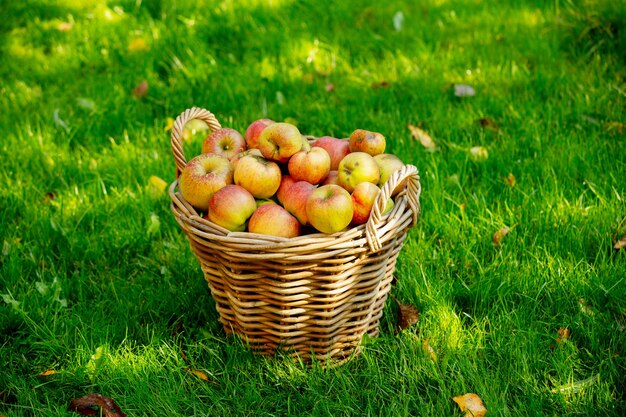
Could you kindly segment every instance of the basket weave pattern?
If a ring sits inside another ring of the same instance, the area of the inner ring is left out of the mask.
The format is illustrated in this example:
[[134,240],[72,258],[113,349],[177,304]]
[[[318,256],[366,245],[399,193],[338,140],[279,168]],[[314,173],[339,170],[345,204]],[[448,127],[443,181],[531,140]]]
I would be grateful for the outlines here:
[[[365,334],[376,337],[385,302],[390,290],[397,259],[410,227],[416,223],[420,212],[420,185],[416,167],[407,165],[392,175],[382,188],[367,224],[330,235],[315,233],[289,239],[244,232],[231,232],[203,218],[179,193],[177,180],[170,185],[171,208],[177,221],[186,234],[207,281],[224,329],[245,339],[257,353],[271,354],[280,349],[309,362],[314,359],[324,364],[343,362],[358,352],[359,342]],[[177,119],[172,130],[172,148],[178,174],[186,163],[181,141],[184,124],[193,119],[204,120],[213,131],[221,127],[213,114],[204,109],[192,108],[181,114]],[[392,211],[384,216],[380,214],[394,190],[398,191]]]

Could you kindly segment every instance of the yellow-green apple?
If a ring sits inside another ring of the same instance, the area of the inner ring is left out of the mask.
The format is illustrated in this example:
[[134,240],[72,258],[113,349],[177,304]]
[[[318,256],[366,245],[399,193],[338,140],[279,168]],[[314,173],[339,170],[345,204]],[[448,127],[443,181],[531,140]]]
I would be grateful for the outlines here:
[[257,207],[257,208],[263,205],[270,204],[276,204],[276,202],[274,200],[270,199],[255,199]]
[[344,139],[339,139],[328,136],[324,136],[319,138],[313,143],[312,147],[320,147],[325,149],[328,153],[330,157],[331,161],[331,170],[337,170],[340,162],[350,151],[349,145],[349,141]]
[[300,235],[301,226],[298,220],[285,209],[279,205],[275,204],[268,204],[258,207],[251,217],[248,223],[248,231],[252,233],[257,233],[281,237],[290,238]]
[[284,163],[288,161],[290,157],[302,149],[303,145],[303,138],[297,127],[291,124],[282,122],[272,124],[263,129],[259,137],[259,147],[264,157],[270,160]]
[[[380,154],[373,157],[378,165],[380,173],[380,179],[378,184],[381,188],[384,185],[394,172],[404,167],[404,163],[396,155],[390,154]],[[392,191],[392,196],[395,195],[404,188],[406,181],[404,181],[396,187],[396,189]]]
[[210,199],[208,211],[208,219],[213,222],[231,231],[244,231],[248,220],[255,211],[257,207],[254,197],[244,188],[237,185],[231,184],[215,192]]
[[343,188],[337,185],[330,184],[315,189],[309,196],[306,203],[306,212],[309,223],[316,229],[321,232],[330,234],[338,232],[342,230],[348,226],[352,220],[353,214],[353,204],[350,194]]
[[344,188],[349,192],[353,191],[356,185],[363,182],[370,182],[374,184],[378,184],[380,177],[380,172],[377,164],[372,156],[364,152],[352,152],[341,160],[338,170],[338,184]]
[[259,199],[268,198],[274,195],[280,186],[281,178],[281,170],[277,163],[268,160],[260,156],[250,155],[241,158],[237,163],[234,173],[234,183],[244,188],[251,193],[254,197]]
[[224,156],[229,160],[236,155],[246,149],[246,143],[242,135],[234,129],[228,128],[221,128],[210,133],[205,139],[202,145],[202,153],[212,153]]
[[[357,185],[351,195],[354,211],[352,220],[352,224],[357,225],[363,224],[368,221],[372,209],[380,190],[378,186],[368,182],[364,182]],[[394,202],[390,197],[386,203],[385,208],[381,214],[385,214],[393,208]]]
[[252,149],[247,149],[239,153],[231,158],[230,161],[233,167],[233,169],[235,169],[238,162],[242,157],[250,155],[262,156],[261,151],[255,148],[250,148]]
[[288,162],[288,170],[291,177],[297,181],[306,181],[312,184],[318,184],[326,178],[330,170],[330,157],[327,151],[320,147],[313,147],[308,151],[302,150],[293,155]]
[[385,139],[383,135],[377,132],[373,132],[361,129],[357,129],[349,136],[349,147],[351,152],[364,152],[374,156],[378,154],[384,153],[386,145]]
[[233,182],[233,170],[231,165],[227,158],[223,156],[215,154],[201,154],[190,160],[183,169],[179,178],[179,186],[181,193],[185,200],[197,209],[201,211],[206,211],[211,197],[218,190]]
[[315,186],[305,181],[296,182],[288,188],[288,192],[283,197],[283,207],[290,213],[295,216],[303,226],[309,225],[306,208],[307,200],[311,193],[315,190]]
[[338,185],[338,171],[336,170],[331,170],[326,178],[323,182],[322,185],[334,184]]
[[244,138],[248,148],[258,148],[259,141],[259,137],[262,131],[268,126],[275,123],[273,120],[268,119],[264,118],[265,119],[260,119],[253,122],[249,125],[244,134]]
[[296,181],[289,175],[283,175],[281,181],[280,185],[276,193],[276,196],[280,204],[284,205],[284,201],[285,197],[287,194],[289,189]]
[[300,150],[308,151],[311,149],[311,145],[308,139],[304,136],[302,136],[302,145]]

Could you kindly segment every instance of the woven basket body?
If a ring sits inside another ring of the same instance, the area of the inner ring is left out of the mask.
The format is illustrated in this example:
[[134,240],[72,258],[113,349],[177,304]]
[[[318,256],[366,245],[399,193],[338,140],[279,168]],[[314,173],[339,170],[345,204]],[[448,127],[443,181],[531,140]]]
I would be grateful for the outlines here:
[[[185,232],[206,279],[225,331],[242,337],[257,353],[270,354],[282,350],[307,362],[316,360],[326,365],[341,363],[358,352],[359,343],[364,335],[376,336],[385,301],[390,290],[397,259],[410,228],[417,220],[420,210],[419,200],[420,188],[416,167],[408,165],[392,175],[379,194],[368,223],[331,235],[316,233],[289,239],[243,232],[231,232],[203,218],[179,193],[177,180],[170,187],[171,207],[177,221]],[[172,147],[179,173],[186,163],[181,143],[182,127],[191,119],[203,119],[213,131],[221,126],[207,110],[192,108],[180,115],[175,123],[172,135]],[[394,193],[395,205],[391,212],[381,215],[388,199]]]

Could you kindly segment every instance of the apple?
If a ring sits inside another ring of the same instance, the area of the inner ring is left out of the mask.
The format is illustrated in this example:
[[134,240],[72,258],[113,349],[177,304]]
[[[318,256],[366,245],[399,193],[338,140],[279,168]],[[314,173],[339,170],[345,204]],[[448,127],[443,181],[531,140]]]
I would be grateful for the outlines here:
[[338,171],[336,170],[331,170],[326,178],[323,182],[322,185],[334,184],[338,185]]
[[298,220],[285,209],[279,205],[275,204],[265,204],[256,209],[250,218],[248,225],[248,231],[252,233],[256,233],[269,235],[288,238],[299,236],[301,231],[301,226]]
[[320,147],[313,147],[308,151],[302,150],[293,155],[288,162],[288,170],[291,177],[296,181],[306,181],[312,184],[318,184],[326,178],[330,170],[330,157],[327,151]]
[[[378,185],[382,188],[394,172],[404,167],[404,163],[396,155],[390,154],[383,154],[385,153],[374,156],[374,160],[375,160],[379,168],[380,174],[380,179]],[[392,196],[396,195],[399,192],[405,187],[406,181],[404,181],[398,185],[392,193]]]
[[303,145],[303,138],[297,127],[291,124],[282,122],[271,124],[264,129],[259,136],[259,147],[264,157],[270,160],[283,163],[287,162],[290,157],[302,149]]
[[249,125],[244,134],[244,138],[248,148],[258,148],[259,142],[259,137],[262,131],[268,126],[275,123],[274,121],[266,118],[260,119],[253,122]]
[[[351,195],[354,211],[352,220],[352,224],[357,225],[363,224],[368,221],[372,209],[380,190],[378,186],[368,182],[364,182],[357,185]],[[385,210],[380,214],[385,214],[393,208],[395,204],[393,200],[389,198],[386,203]]]
[[279,202],[284,206],[284,202],[286,194],[287,194],[289,189],[296,181],[289,175],[283,175],[281,181],[280,185],[276,193],[276,196]]
[[233,169],[235,169],[238,162],[242,157],[250,155],[262,156],[261,151],[255,148],[251,148],[253,149],[247,149],[237,154],[230,159],[230,161],[233,167]]
[[252,194],[242,187],[238,185],[231,184],[224,187],[213,194],[209,201],[208,215],[208,219],[212,222],[221,226],[231,231],[244,231],[248,220],[257,208],[256,202]]
[[326,150],[330,156],[331,162],[331,170],[337,170],[340,162],[350,151],[349,145],[349,141],[344,139],[339,139],[328,136],[324,136],[319,138],[313,143],[312,147],[320,147]]
[[255,199],[257,207],[257,208],[263,205],[270,204],[276,204],[276,202],[274,200],[270,199]]
[[351,193],[357,184],[364,182],[370,182],[374,184],[378,184],[380,177],[380,173],[378,165],[372,156],[364,152],[352,152],[341,160],[338,170],[338,184]]
[[209,153],[218,154],[224,156],[228,159],[230,159],[246,149],[246,143],[242,135],[236,130],[229,128],[221,128],[210,133],[205,139],[202,145],[202,153]]
[[234,183],[244,188],[252,194],[256,198],[263,199],[273,196],[279,188],[281,180],[281,171],[279,166],[274,162],[270,161],[260,156],[248,155],[241,158],[237,163],[234,173]]
[[306,212],[309,223],[316,229],[321,232],[330,234],[338,232],[342,230],[348,226],[352,220],[354,211],[351,196],[345,189],[337,185],[331,184],[322,186],[314,190],[309,196],[306,202]]
[[179,185],[180,191],[185,200],[197,209],[201,211],[206,211],[209,204],[209,200],[213,194],[217,191],[233,182],[233,171],[232,166],[226,157],[216,154],[202,154],[190,160],[183,169],[179,178]]
[[377,155],[373,157],[379,167],[380,175],[379,185],[382,187],[387,181],[394,172],[404,167],[404,163],[396,155],[383,153]]
[[308,151],[311,150],[311,145],[308,139],[304,136],[302,136],[302,145],[300,150]]
[[307,200],[312,192],[315,190],[315,186],[305,181],[296,182],[288,188],[288,192],[283,197],[283,205],[286,210],[297,218],[300,223],[304,226],[308,225],[309,223],[307,215],[306,206]]
[[373,132],[361,129],[357,129],[349,136],[349,147],[351,152],[364,152],[374,156],[378,154],[384,153],[386,145],[385,139],[383,135],[377,132]]

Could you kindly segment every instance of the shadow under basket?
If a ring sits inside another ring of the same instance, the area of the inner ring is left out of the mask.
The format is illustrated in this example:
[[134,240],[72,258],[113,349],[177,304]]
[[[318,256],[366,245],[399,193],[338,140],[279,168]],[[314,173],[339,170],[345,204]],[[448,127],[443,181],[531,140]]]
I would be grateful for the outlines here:
[[[283,238],[245,232],[231,232],[203,218],[180,194],[177,180],[172,183],[169,189],[173,214],[187,236],[192,250],[200,264],[225,331],[239,336],[257,353],[270,355],[279,350],[309,363],[316,361],[325,366],[337,365],[358,354],[363,335],[377,336],[384,305],[391,287],[397,259],[410,228],[417,223],[420,212],[420,183],[416,166],[407,165],[394,173],[381,189],[367,223],[331,235],[320,233],[303,235],[295,238]],[[172,148],[178,172],[187,164],[181,143],[184,124],[193,119],[205,121],[212,131],[221,127],[213,114],[206,110],[194,107],[179,115],[172,130]],[[381,214],[392,194],[396,205],[385,216]]]

